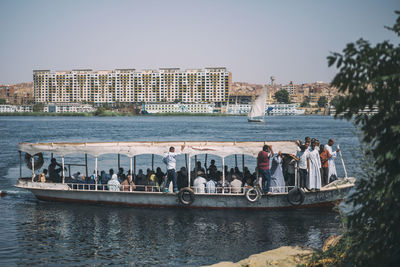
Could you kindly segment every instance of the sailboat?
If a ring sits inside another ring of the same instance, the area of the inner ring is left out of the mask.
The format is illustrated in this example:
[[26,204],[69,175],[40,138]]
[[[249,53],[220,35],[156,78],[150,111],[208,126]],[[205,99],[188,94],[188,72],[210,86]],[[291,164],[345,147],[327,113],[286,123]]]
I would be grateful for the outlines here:
[[263,122],[264,120],[265,113],[265,109],[267,94],[267,88],[266,87],[261,93],[255,100],[248,115],[248,122]]

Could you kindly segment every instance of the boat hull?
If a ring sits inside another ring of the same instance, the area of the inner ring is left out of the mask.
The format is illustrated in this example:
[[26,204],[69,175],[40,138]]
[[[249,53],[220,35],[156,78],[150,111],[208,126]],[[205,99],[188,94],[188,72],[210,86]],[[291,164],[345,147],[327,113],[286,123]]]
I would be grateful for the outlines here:
[[248,122],[250,122],[261,123],[265,121],[262,119],[252,119],[248,118]]
[[148,207],[179,208],[223,209],[243,209],[266,210],[293,209],[304,208],[333,207],[343,199],[352,187],[352,185],[326,189],[315,192],[306,192],[304,202],[300,205],[291,205],[288,200],[286,193],[278,194],[265,195],[255,202],[251,202],[242,194],[196,194],[194,202],[190,205],[186,206],[180,204],[177,194],[172,193],[150,192],[141,192],[137,191],[131,192],[120,192],[89,190],[71,190],[66,184],[45,184],[27,182],[17,184],[17,187],[30,190],[39,200],[51,201],[102,204],[120,205],[123,206]]

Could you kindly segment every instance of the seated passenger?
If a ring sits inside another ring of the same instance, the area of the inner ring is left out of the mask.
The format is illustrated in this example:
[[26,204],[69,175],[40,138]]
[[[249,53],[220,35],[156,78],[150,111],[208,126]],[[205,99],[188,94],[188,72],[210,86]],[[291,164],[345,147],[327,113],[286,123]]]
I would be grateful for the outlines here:
[[75,173],[72,175],[72,178],[80,182],[82,179],[81,174],[79,171]]
[[148,186],[147,191],[158,192],[160,191],[159,185],[155,174],[154,171],[150,171],[150,174],[147,183]]
[[241,191],[242,183],[237,177],[234,173],[232,176],[233,181],[232,179],[232,182],[230,184],[231,189],[231,193],[240,193]]
[[145,186],[147,182],[146,180],[146,176],[143,174],[143,170],[141,169],[139,169],[138,174],[136,177],[135,183],[137,188],[135,189],[138,191],[143,191],[145,190]]
[[38,178],[38,182],[42,182],[42,183],[46,182],[46,179],[47,169],[44,169],[42,173],[40,173]]
[[207,180],[206,187],[206,192],[209,193],[216,193],[216,182],[210,178],[207,178],[208,182]]
[[119,183],[117,174],[113,174],[110,181],[107,182],[109,183],[107,183],[109,191],[120,191],[120,183]]
[[195,168],[192,170],[196,172],[196,171],[199,172],[199,171],[203,172],[204,175],[205,173],[204,167],[203,169],[201,166],[201,162],[199,161],[197,161]]
[[[60,174],[62,171],[62,165],[58,163],[57,162],[55,158],[52,158],[51,161],[50,165],[48,166],[49,176],[49,180],[50,180],[57,183],[62,182],[62,178]],[[59,168],[55,168],[58,166],[59,166]]]
[[194,180],[193,184],[193,188],[195,193],[205,193],[205,185],[207,182],[207,180],[202,176],[205,176],[203,172],[199,171],[197,174],[197,176]]
[[126,179],[126,175],[124,174],[124,170],[121,166],[119,169],[118,176],[118,180],[121,182],[125,180]]
[[247,188],[253,187],[253,183],[251,177],[248,177],[245,182],[244,187]]
[[177,184],[179,191],[182,187],[183,188],[188,186],[188,180],[187,171],[185,167],[181,167],[180,171],[177,172]]
[[240,171],[238,167],[235,167],[234,172],[237,178],[237,179],[241,179],[243,177],[243,173]]
[[136,186],[133,181],[132,176],[129,172],[128,174],[125,178],[125,179],[121,184],[121,190],[124,191],[132,191],[136,189]]
[[159,185],[161,185],[163,181],[163,179],[165,175],[165,173],[163,173],[160,167],[157,167],[156,172],[156,177]]
[[207,169],[208,173],[208,176],[212,177],[210,178],[212,179],[216,179],[215,174],[216,176],[217,168],[215,164],[215,160],[213,160],[215,159],[211,160],[211,164],[210,165]]

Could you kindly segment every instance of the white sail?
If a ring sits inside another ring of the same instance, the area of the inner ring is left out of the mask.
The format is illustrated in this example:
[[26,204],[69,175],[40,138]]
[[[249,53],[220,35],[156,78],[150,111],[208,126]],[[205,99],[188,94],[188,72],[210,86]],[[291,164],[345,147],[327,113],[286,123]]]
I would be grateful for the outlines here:
[[265,113],[266,100],[267,96],[267,89],[266,89],[261,92],[261,93],[256,99],[253,104],[249,113],[248,114],[248,118],[263,117],[264,117]]

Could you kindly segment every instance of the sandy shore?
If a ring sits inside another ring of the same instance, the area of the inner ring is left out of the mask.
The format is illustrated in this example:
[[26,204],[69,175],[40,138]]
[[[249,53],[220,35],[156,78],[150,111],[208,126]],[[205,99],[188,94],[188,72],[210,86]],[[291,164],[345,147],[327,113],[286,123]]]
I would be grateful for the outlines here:
[[283,246],[283,247],[253,255],[236,263],[232,262],[222,262],[215,264],[209,266],[211,267],[253,267],[276,266],[286,267],[295,266],[307,263],[314,251],[313,250],[299,247]]

